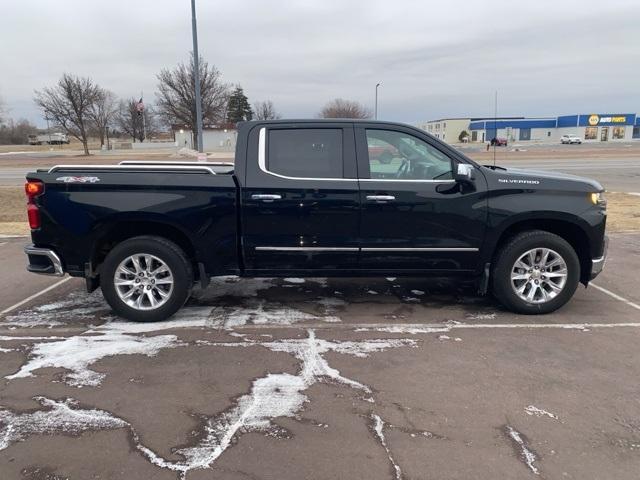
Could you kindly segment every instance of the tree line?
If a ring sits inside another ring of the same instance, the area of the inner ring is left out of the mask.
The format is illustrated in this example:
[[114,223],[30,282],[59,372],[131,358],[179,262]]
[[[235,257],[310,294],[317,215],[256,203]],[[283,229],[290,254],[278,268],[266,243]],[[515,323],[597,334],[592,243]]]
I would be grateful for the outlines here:
[[[161,126],[181,125],[192,130],[196,144],[195,76],[193,56],[188,63],[181,63],[173,68],[162,69],[157,76],[158,85],[154,105],[134,96],[125,100],[118,100],[115,94],[97,84],[89,77],[83,77],[65,73],[54,86],[35,91],[34,101],[53,125],[81,142],[85,152],[88,156],[88,139],[91,133],[95,134],[104,146],[107,128],[116,129],[137,141],[141,142]],[[203,124],[221,124],[234,125],[240,121],[254,119],[274,119],[280,117],[271,101],[257,102],[252,109],[240,84],[234,87],[222,81],[220,71],[200,57],[199,71]]]
[[[64,73],[55,85],[36,90],[34,100],[52,126],[77,139],[82,143],[85,154],[89,155],[88,144],[89,137],[98,137],[102,146],[106,143],[107,132],[120,133],[141,142],[164,126],[180,125],[192,130],[196,144],[195,69],[193,55],[188,63],[180,63],[175,67],[162,69],[156,77],[158,81],[154,104],[136,96],[119,100],[114,93],[99,85],[90,78]],[[252,120],[271,120],[281,118],[272,101],[258,101],[252,106],[240,85],[231,85],[223,81],[217,68],[200,57],[199,70],[203,125],[234,125],[241,121]],[[327,103],[316,116],[322,118],[371,118],[371,111],[357,102],[337,98]],[[23,143],[28,133],[35,131],[35,126],[24,120],[16,123],[11,120],[3,120],[3,109],[0,101],[0,143]],[[11,131],[12,142],[3,142],[3,128]]]

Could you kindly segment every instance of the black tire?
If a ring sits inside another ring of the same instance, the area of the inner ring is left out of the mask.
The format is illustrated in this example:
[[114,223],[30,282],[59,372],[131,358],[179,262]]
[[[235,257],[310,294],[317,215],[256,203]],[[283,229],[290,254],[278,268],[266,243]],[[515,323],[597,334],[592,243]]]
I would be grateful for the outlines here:
[[[113,248],[107,256],[102,266],[100,277],[100,282],[104,298],[117,314],[129,320],[140,322],[153,322],[167,319],[181,308],[189,297],[193,282],[193,270],[189,260],[181,248],[174,243],[162,237],[154,236],[139,236],[124,241]],[[120,297],[114,284],[115,269],[129,256],[143,253],[155,256],[168,266],[173,276],[173,287],[165,303],[156,308],[145,310],[136,309],[128,305]]]
[[[500,248],[494,259],[491,276],[492,282],[492,293],[506,308],[516,313],[529,314],[544,314],[552,312],[566,304],[574,294],[580,279],[580,264],[578,256],[572,246],[565,240],[557,235],[541,230],[532,230],[520,233],[506,241]],[[567,269],[567,277],[563,289],[552,299],[544,303],[531,303],[519,297],[511,283],[511,271],[516,261],[526,252],[536,248],[548,248],[558,253],[566,263]]]

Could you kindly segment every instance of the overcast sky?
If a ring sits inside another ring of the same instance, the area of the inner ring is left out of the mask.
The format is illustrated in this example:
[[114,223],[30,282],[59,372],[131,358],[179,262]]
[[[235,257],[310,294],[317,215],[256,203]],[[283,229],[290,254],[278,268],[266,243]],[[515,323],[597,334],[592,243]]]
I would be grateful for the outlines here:
[[[285,117],[314,117],[326,101],[336,97],[355,99],[373,108],[375,83],[382,82],[379,92],[379,118],[411,123],[448,116],[492,116],[494,90],[499,90],[499,115],[551,116],[573,113],[640,113],[640,0],[415,1],[411,0],[237,0],[231,1],[197,0],[200,54],[221,71],[225,82],[242,84],[251,103],[270,98]],[[14,118],[26,117],[42,126],[42,119],[32,100],[34,90],[54,83],[64,71],[89,77],[122,97],[138,96],[143,90],[146,101],[153,102],[159,69],[187,60],[191,46],[190,0],[1,0],[0,5],[0,94]]]

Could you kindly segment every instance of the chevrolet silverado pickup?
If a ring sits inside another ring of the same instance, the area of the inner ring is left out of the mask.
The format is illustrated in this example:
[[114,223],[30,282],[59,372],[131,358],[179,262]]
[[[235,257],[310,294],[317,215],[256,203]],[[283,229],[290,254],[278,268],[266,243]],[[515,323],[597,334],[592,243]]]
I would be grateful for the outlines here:
[[[606,206],[601,185],[593,180],[561,174],[481,165],[423,131],[407,125],[375,121],[333,120],[248,121],[238,125],[236,156],[233,163],[159,162],[124,162],[119,165],[61,165],[27,174],[26,187],[32,244],[25,247],[31,273],[84,277],[89,292],[99,287],[115,313],[134,321],[154,321],[168,318],[186,302],[194,285],[206,287],[211,276],[234,275],[247,277],[326,276],[462,277],[476,279],[480,294],[492,293],[508,310],[526,314],[549,313],[570,300],[580,282],[586,286],[603,268],[606,254]],[[380,158],[381,149],[392,158]]]

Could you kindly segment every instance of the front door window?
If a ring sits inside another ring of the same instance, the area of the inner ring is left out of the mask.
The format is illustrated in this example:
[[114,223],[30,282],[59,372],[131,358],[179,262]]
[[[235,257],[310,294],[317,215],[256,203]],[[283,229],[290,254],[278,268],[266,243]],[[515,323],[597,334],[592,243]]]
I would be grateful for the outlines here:
[[453,178],[451,159],[424,141],[407,133],[388,130],[367,129],[366,134],[369,157],[370,178],[382,180],[448,180]]
[[600,140],[603,141],[608,141],[608,134],[609,128],[607,127],[602,127],[601,132],[601,136]]

